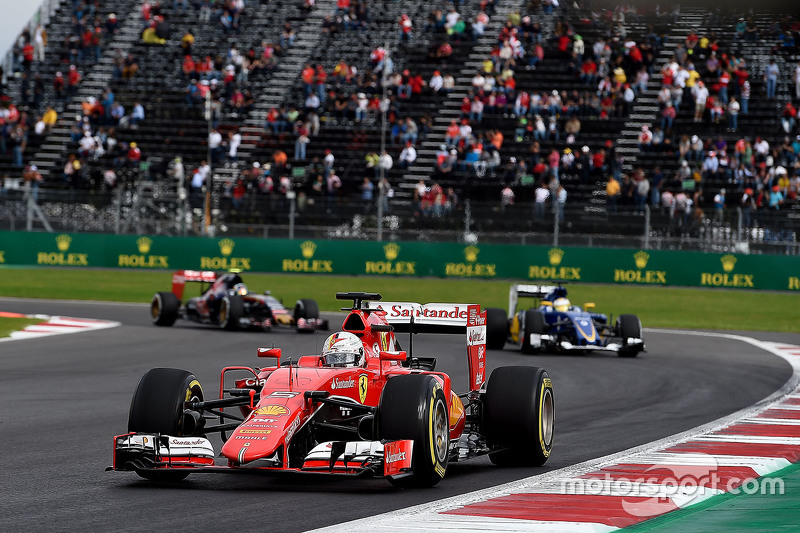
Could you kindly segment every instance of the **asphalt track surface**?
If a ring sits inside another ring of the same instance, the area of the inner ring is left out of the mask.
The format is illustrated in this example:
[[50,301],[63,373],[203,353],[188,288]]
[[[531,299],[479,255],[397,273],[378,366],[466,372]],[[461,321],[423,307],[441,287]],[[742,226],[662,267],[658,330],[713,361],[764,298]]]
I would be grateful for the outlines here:
[[[237,364],[257,366],[256,346],[282,346],[286,356],[316,353],[326,334],[298,335],[291,331],[239,333],[182,323],[167,329],[150,325],[147,306],[141,305],[0,299],[0,310],[116,320],[123,324],[118,328],[29,340],[0,343],[0,473],[0,529],[7,531],[54,530],[218,530],[232,527],[242,531],[302,531],[394,510],[508,482],[615,452],[683,431],[746,407],[776,391],[792,374],[787,362],[742,342],[658,333],[645,334],[648,352],[630,360],[606,354],[524,356],[512,351],[489,351],[488,366],[533,365],[546,367],[553,381],[556,400],[556,431],[553,455],[543,468],[497,468],[484,457],[449,467],[445,480],[430,490],[398,490],[382,480],[213,475],[194,475],[179,484],[159,485],[141,479],[133,473],[103,472],[111,462],[112,436],[126,431],[129,402],[139,378],[148,368],[162,366],[188,369],[197,375],[209,397],[218,386],[220,367]],[[438,357],[437,369],[449,372],[458,391],[467,378],[463,336],[418,335],[414,342],[415,355]],[[759,339],[800,344],[800,335],[750,333]]]

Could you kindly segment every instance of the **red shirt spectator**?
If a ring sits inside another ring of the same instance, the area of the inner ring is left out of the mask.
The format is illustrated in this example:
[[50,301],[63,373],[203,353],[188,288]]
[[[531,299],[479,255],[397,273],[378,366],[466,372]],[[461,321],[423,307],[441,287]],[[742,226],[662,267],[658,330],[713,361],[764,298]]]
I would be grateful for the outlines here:
[[68,75],[67,81],[67,85],[71,87],[76,86],[81,81],[81,76],[77,69],[74,65],[71,65]]
[[195,73],[196,65],[193,59],[190,55],[185,55],[182,65],[182,71],[184,75],[190,76]]
[[133,163],[138,163],[141,159],[141,151],[138,147],[136,142],[130,142],[129,149],[127,153],[127,160]]

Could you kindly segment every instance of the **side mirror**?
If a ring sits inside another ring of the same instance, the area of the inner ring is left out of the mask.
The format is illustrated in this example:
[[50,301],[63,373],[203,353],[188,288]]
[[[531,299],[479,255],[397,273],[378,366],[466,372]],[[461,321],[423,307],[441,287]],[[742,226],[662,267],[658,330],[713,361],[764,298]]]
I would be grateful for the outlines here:
[[260,358],[266,357],[271,358],[275,358],[280,360],[281,356],[281,348],[257,348],[257,356]]
[[379,351],[379,361],[392,361],[405,362],[407,359],[407,351]]
[[584,310],[589,311],[595,309],[596,306],[595,303],[588,302],[584,304]]

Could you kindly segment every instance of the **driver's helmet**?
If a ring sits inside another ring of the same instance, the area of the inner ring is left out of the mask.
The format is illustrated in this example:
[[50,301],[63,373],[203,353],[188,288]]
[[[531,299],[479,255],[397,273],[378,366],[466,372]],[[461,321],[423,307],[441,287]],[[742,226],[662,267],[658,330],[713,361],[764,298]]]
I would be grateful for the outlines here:
[[349,367],[362,366],[365,357],[363,345],[360,339],[354,334],[347,332],[337,332],[328,337],[323,346],[322,355],[327,366]]
[[567,298],[561,297],[556,299],[553,303],[553,308],[557,311],[561,312],[565,312],[569,310],[570,302]]
[[245,284],[241,283],[236,283],[232,289],[234,293],[235,294],[242,296],[246,295],[248,292],[248,290]]

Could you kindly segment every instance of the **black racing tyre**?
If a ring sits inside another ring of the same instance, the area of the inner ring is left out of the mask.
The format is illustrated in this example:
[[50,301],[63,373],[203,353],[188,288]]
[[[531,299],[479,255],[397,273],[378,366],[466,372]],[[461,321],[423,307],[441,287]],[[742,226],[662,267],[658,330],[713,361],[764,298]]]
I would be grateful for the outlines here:
[[543,313],[536,309],[524,311],[524,334],[521,340],[521,352],[527,354],[531,354],[539,352],[540,348],[531,345],[530,340],[530,334],[543,334],[545,330],[545,322]]
[[449,426],[448,403],[441,385],[432,375],[401,375],[390,378],[383,389],[377,412],[378,438],[388,440],[413,440],[412,476],[389,480],[396,486],[430,487],[436,485],[444,476],[448,465],[449,443]]
[[[180,437],[189,435],[184,434],[182,421],[185,403],[194,400],[203,401],[202,387],[196,377],[188,371],[169,368],[154,368],[145,373],[138,384],[131,401],[128,423],[128,432],[161,434]],[[163,471],[136,471],[140,476],[150,480],[165,481],[178,481],[188,476],[188,472],[173,470]]]
[[635,357],[641,350],[641,345],[627,346],[627,338],[642,339],[642,328],[640,320],[636,315],[630,314],[621,314],[617,319],[617,329],[622,341],[623,346],[617,354],[621,357]]
[[317,302],[312,299],[299,299],[296,303],[294,311],[294,317],[296,321],[298,318],[311,319],[319,318],[319,308]]
[[224,297],[220,305],[219,316],[219,324],[223,329],[230,330],[235,330],[239,329],[239,319],[244,315],[244,308],[242,298],[238,295],[230,295]]
[[505,310],[498,308],[487,308],[486,312],[487,316],[486,334],[487,336],[486,345],[488,349],[503,349],[508,337],[508,318]]
[[553,443],[555,413],[552,383],[546,371],[542,368],[522,366],[497,367],[491,374],[486,387],[483,412],[483,426],[489,445],[500,450],[490,453],[490,459],[494,464],[504,466],[518,465],[527,466],[541,466],[546,462],[551,452]]
[[157,292],[153,297],[151,301],[151,315],[153,323],[158,326],[172,326],[178,317],[180,302],[176,295],[171,292]]

